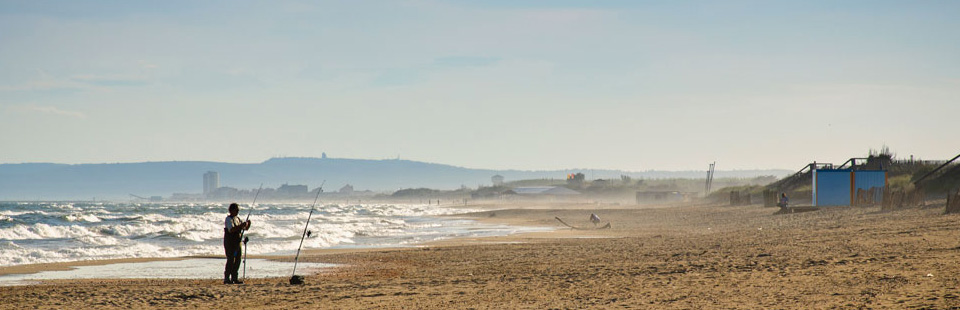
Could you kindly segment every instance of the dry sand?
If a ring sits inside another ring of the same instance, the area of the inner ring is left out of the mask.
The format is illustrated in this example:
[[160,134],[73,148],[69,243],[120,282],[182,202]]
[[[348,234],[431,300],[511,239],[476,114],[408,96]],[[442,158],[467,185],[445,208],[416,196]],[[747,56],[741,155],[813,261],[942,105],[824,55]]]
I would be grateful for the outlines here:
[[289,286],[287,278],[251,279],[244,285],[223,285],[217,280],[111,280],[53,281],[38,285],[0,288],[0,309],[94,308],[227,309],[238,305],[262,309],[364,309],[369,308],[424,309],[578,309],[582,308],[747,309],[859,309],[863,308],[920,309],[960,309],[960,215],[942,215],[942,206],[885,213],[875,208],[844,207],[797,214],[773,215],[774,209],[751,206],[738,207],[704,206],[641,209],[628,206],[598,208],[594,205],[562,205],[491,211],[470,215],[477,219],[515,224],[561,226],[554,218],[558,216],[574,225],[593,227],[586,219],[595,211],[614,228],[607,230],[570,230],[514,236],[439,242],[423,248],[340,252],[312,251],[302,261],[345,264],[340,268],[307,277],[303,286]]

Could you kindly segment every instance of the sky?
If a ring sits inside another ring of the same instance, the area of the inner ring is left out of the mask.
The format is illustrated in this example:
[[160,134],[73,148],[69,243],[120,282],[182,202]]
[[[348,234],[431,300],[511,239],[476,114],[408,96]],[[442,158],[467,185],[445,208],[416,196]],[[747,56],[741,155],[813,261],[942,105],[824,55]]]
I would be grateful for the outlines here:
[[960,153],[957,119],[960,109],[960,1],[248,1],[0,1],[0,163],[103,163],[165,161],[209,161],[256,164],[272,157],[397,158],[474,168],[537,170],[585,168],[630,170],[705,170],[715,161],[718,169],[799,169],[812,161],[841,163],[887,145],[899,158],[948,159]]

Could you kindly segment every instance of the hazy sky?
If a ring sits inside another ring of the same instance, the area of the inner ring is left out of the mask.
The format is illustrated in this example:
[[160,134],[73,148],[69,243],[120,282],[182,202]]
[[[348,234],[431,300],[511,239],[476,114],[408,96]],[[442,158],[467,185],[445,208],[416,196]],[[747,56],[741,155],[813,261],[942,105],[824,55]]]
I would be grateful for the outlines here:
[[97,163],[194,160],[253,163],[280,156],[384,159],[393,157],[476,168],[512,169],[606,168],[632,170],[665,169],[704,169],[715,160],[719,169],[799,168],[812,161],[839,163],[887,144],[900,157],[947,160],[960,152],[960,1],[257,1],[0,1],[0,162]]

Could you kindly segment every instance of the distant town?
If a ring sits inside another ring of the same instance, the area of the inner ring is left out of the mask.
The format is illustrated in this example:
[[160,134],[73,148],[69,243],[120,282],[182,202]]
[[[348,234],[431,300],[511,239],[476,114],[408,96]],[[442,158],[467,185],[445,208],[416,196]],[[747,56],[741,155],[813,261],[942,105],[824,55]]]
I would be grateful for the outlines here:
[[[255,197],[260,202],[282,202],[299,203],[312,201],[318,194],[326,201],[368,202],[373,201],[404,201],[431,204],[458,204],[470,201],[525,200],[602,201],[616,203],[654,203],[687,201],[705,196],[703,179],[668,179],[650,180],[636,179],[623,175],[618,179],[603,179],[587,180],[583,173],[571,173],[560,179],[539,179],[507,181],[504,176],[497,174],[490,178],[492,186],[464,187],[454,190],[441,190],[425,188],[400,189],[393,192],[376,192],[368,190],[356,190],[352,184],[339,185],[337,189],[328,190],[325,183],[312,188],[303,184],[283,184],[276,188],[268,187],[243,189],[221,186],[220,172],[208,171],[202,175],[203,183],[202,193],[174,193],[168,197],[158,196],[145,197],[131,194],[136,200],[147,202],[186,202],[253,201]],[[725,186],[762,186],[778,180],[773,176],[761,176],[752,178],[733,178],[710,181]]]
[[335,196],[341,198],[355,198],[370,197],[378,194],[370,190],[355,191],[353,186],[349,184],[344,185],[332,192],[319,185],[311,190],[308,185],[296,184],[284,184],[276,188],[267,187],[250,189],[240,189],[221,185],[219,172],[209,171],[203,174],[203,188],[201,194],[191,193],[173,193],[167,198],[159,196],[142,197],[131,193],[132,197],[145,201],[158,202],[166,200],[183,202],[192,201],[219,201],[257,198],[262,200],[281,201],[301,201],[314,198],[319,190],[326,197]]

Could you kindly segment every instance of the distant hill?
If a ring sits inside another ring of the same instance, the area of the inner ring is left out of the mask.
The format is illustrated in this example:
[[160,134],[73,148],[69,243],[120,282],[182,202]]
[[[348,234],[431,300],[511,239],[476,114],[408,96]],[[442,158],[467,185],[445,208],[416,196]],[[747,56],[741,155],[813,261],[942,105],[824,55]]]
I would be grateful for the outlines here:
[[[0,200],[50,200],[127,199],[129,194],[144,196],[168,196],[173,193],[202,193],[202,175],[208,171],[220,172],[221,186],[243,189],[255,189],[262,183],[264,187],[275,188],[283,184],[304,184],[313,189],[326,180],[325,190],[334,191],[346,184],[351,184],[358,190],[368,190],[390,192],[403,188],[415,188],[454,189],[463,186],[491,185],[491,177],[498,174],[508,181],[526,179],[564,179],[568,173],[583,172],[588,179],[615,178],[625,175],[636,178],[705,178],[706,171],[654,171],[630,172],[615,170],[576,169],[539,171],[472,169],[447,165],[404,160],[374,160],[327,158],[274,158],[258,164],[247,164],[189,161],[104,164],[56,164],[46,163],[0,164]],[[792,172],[787,170],[735,170],[715,172],[715,178],[748,178],[765,175],[781,177]]]

